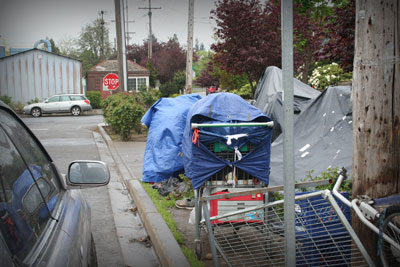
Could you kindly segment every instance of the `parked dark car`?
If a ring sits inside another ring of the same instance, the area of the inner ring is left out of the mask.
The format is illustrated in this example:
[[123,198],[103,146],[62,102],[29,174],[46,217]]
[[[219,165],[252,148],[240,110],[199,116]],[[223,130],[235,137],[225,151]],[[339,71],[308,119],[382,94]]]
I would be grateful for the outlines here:
[[64,176],[60,174],[51,158],[39,141],[24,123],[10,108],[0,101],[0,266],[97,266],[97,259],[95,246],[91,232],[90,207],[80,191],[75,189],[107,185],[110,178],[109,169],[105,163],[98,161],[75,161],[69,164],[68,174]]
[[90,101],[82,94],[61,94],[59,95],[55,95],[49,98],[42,102],[34,103],[24,106],[23,111],[24,114],[29,114],[35,117],[39,117],[43,114],[58,113],[70,113],[75,116],[79,116],[83,111],[88,111],[92,110],[92,106],[90,105]]

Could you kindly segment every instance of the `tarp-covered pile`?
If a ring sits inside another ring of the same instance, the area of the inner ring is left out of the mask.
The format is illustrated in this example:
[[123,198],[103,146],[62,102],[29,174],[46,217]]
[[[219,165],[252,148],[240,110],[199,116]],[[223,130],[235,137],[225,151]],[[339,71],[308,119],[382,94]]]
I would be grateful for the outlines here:
[[202,96],[195,94],[190,95],[185,95],[174,98],[162,98],[155,103],[146,113],[141,120],[149,129],[144,158],[142,182],[160,182],[168,178],[176,172],[183,169],[182,154],[182,137],[186,121],[186,116],[189,110]]
[[[274,127],[273,140],[280,135],[282,131],[281,126],[283,123],[283,115],[282,96],[283,92],[282,83],[282,70],[273,66],[269,66],[265,71],[258,83],[255,93],[256,106],[271,118],[274,122]],[[320,94],[320,92],[294,78],[294,113],[296,117]]]
[[[222,123],[245,122],[267,122],[272,120],[269,117],[237,95],[229,93],[216,93],[208,96],[195,103],[188,113],[183,138],[183,159],[186,175],[192,179],[193,188],[196,189],[203,185],[207,179],[227,166],[235,166],[253,176],[268,185],[269,176],[270,148],[272,130],[268,127],[214,127],[200,128],[193,137],[194,132],[191,127],[191,123]],[[205,146],[211,143],[219,142],[228,146],[236,151],[249,142],[255,145],[255,149],[244,156],[239,160],[231,162],[219,157]]]
[[[330,87],[322,93],[303,111],[298,116],[294,125],[295,161],[295,178],[297,182],[304,180],[309,171],[314,170],[313,176],[317,176],[328,168],[345,167],[351,176],[352,158],[352,108],[350,99],[351,93],[351,86],[337,86],[335,87]],[[270,177],[270,186],[284,184],[283,177],[283,136],[281,134],[272,144],[271,172]]]

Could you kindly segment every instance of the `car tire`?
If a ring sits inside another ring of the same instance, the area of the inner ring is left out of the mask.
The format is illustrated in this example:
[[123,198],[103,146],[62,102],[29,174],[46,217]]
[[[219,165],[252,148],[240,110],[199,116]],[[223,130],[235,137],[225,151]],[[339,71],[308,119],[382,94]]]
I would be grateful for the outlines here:
[[35,108],[32,108],[31,113],[32,116],[35,117],[40,117],[42,114],[41,109],[37,107],[33,107]]
[[90,260],[89,267],[96,267],[98,266],[97,257],[96,249],[95,244],[92,233],[91,235],[91,245],[90,256]]
[[77,116],[79,116],[81,113],[81,108],[78,106],[73,106],[71,109],[71,111],[72,115]]

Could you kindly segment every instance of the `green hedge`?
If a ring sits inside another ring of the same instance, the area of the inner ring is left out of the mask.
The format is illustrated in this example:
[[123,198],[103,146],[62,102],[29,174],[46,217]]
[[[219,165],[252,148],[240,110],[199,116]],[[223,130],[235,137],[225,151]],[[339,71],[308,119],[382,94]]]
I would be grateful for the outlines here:
[[137,97],[134,95],[124,93],[120,93],[108,97],[107,99],[103,101],[103,115],[105,119],[106,123],[110,125],[114,132],[120,135],[123,140],[130,140],[131,130],[135,130],[139,131],[141,123],[140,121],[146,110],[145,109],[142,104],[137,101]]
[[100,109],[101,107],[101,103],[102,99],[101,96],[101,92],[97,91],[87,91],[86,93],[86,97],[88,98],[93,109]]

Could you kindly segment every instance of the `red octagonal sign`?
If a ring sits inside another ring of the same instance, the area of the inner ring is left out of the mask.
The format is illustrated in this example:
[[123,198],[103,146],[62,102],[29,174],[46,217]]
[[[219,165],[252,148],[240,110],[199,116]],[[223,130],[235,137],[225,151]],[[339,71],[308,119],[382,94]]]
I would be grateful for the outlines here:
[[118,75],[113,73],[110,73],[106,75],[103,80],[103,84],[106,88],[110,90],[114,90],[118,88],[119,84],[119,79]]

